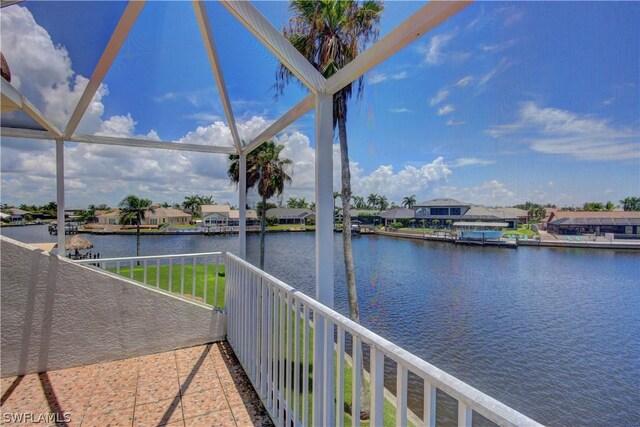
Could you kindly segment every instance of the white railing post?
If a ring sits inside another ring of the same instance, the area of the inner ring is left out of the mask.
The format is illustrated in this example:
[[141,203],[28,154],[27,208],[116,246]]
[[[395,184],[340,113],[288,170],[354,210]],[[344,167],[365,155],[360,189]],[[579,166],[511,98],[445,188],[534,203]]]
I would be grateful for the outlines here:
[[407,369],[399,363],[397,363],[397,368],[396,401],[396,425],[399,427],[407,426],[407,397],[408,375]]
[[246,165],[246,161],[247,157],[246,154],[239,154],[239,181],[238,185],[239,197],[239,257],[246,260],[246,215],[247,193],[246,176],[247,178]]
[[57,210],[57,236],[58,256],[65,257],[65,242],[66,236],[65,217],[64,213],[65,209],[65,199],[64,176],[64,140],[56,140],[56,188]]
[[353,367],[352,374],[352,427],[360,427],[360,414],[361,410],[360,399],[360,392],[362,384],[362,350],[360,337],[352,333],[352,363]]
[[461,400],[458,400],[458,427],[472,427],[472,411],[471,407]]
[[370,370],[371,410],[370,425],[375,426],[379,426],[383,425],[384,409],[384,355],[375,345],[371,345],[370,350],[371,365]]
[[156,288],[159,288],[160,284],[160,260],[158,257],[156,265]]
[[423,378],[424,382],[424,391],[423,414],[423,427],[435,427],[436,403],[436,388],[425,378]]
[[345,338],[344,329],[339,325],[337,325],[337,373],[336,396],[336,426],[343,427],[344,423],[344,396],[345,392],[344,363]]

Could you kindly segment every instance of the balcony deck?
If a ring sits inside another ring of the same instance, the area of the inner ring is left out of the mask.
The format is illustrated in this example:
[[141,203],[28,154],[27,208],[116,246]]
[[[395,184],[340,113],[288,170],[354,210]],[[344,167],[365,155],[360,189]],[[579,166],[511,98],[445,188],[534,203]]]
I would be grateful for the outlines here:
[[[35,418],[18,420],[9,418],[24,414],[31,417],[57,416],[58,421],[65,420],[64,413],[68,414],[67,421],[57,425],[80,426],[109,425],[113,426],[204,425],[245,426],[249,425],[268,426],[273,424],[228,343],[223,342],[106,363],[16,377],[1,378],[1,408],[3,425],[29,425],[39,420]],[[49,419],[36,425],[56,425],[56,419]]]

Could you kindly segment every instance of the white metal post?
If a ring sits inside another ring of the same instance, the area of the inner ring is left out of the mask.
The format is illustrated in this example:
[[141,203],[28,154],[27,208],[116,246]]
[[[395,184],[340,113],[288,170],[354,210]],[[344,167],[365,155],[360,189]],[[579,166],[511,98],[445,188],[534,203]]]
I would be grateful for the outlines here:
[[64,257],[65,255],[65,223],[64,214],[65,210],[64,197],[64,140],[56,140],[56,179],[57,201],[57,233],[58,255]]
[[[316,128],[315,161],[316,229],[315,239],[316,261],[316,300],[332,309],[334,300],[333,219],[333,124],[332,120],[333,112],[333,104],[332,95],[322,94],[316,94]],[[324,386],[333,389],[335,379],[333,373],[333,357],[328,360],[324,360],[329,353],[325,348],[333,349],[333,334],[324,334],[325,325],[321,317],[314,313],[314,360],[313,403],[314,425],[330,424],[334,421],[332,416],[323,421],[324,409]]]
[[246,260],[246,206],[247,202],[246,175],[246,160],[247,156],[244,154],[240,154],[239,157],[239,226],[239,255],[241,258]]

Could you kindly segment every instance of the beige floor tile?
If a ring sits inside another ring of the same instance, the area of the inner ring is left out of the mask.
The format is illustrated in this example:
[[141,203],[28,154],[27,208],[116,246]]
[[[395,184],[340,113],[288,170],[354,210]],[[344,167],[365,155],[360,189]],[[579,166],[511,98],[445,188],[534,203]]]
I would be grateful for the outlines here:
[[177,399],[168,399],[142,405],[136,405],[134,415],[134,426],[156,426],[179,422],[183,422],[183,417],[182,406],[179,398]]
[[228,410],[230,409],[225,396],[220,390],[206,390],[199,393],[189,394],[182,397],[183,410],[186,418],[191,418],[213,412]]
[[110,412],[95,414],[97,413],[86,414],[82,421],[81,425],[88,427],[130,427],[133,422],[133,408],[126,410],[115,410]]
[[190,418],[185,418],[185,427],[236,427],[236,422],[230,410],[222,410],[224,411],[214,412]]

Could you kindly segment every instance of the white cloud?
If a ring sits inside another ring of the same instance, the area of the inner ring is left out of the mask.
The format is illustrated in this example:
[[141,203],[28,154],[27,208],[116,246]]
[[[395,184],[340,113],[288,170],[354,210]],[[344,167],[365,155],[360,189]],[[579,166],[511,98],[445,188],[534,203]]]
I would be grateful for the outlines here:
[[464,87],[465,87],[474,80],[474,77],[469,75],[457,81],[454,86],[463,88]]
[[181,116],[188,120],[192,120],[203,124],[207,124],[223,120],[223,118],[217,115],[207,112],[198,112],[196,113],[188,114]]
[[385,73],[372,71],[368,76],[367,83],[368,83],[373,85],[381,83],[387,80],[389,78],[388,77]]
[[434,106],[445,100],[449,95],[451,93],[447,90],[445,89],[441,89],[433,98],[430,99],[430,106]]
[[408,77],[408,73],[406,71],[402,71],[391,75],[391,79],[394,80],[400,80],[405,79]]
[[446,124],[448,126],[458,126],[462,125],[466,123],[466,121],[458,120],[458,121],[451,119],[449,119]]
[[428,47],[423,46],[419,47],[419,52],[425,55],[424,61],[428,64],[435,65],[443,63],[445,58],[445,54],[442,51],[445,46],[449,44],[452,39],[454,38],[455,34],[445,34],[441,35],[438,35],[431,37]]
[[411,113],[414,111],[412,110],[407,108],[401,107],[403,108],[393,108],[389,109],[390,112],[395,113]]
[[534,102],[526,102],[521,104],[519,112],[519,119],[513,123],[491,127],[486,131],[490,135],[496,137],[508,136],[510,139],[527,143],[535,151],[551,154],[563,154],[586,160],[612,160],[640,158],[640,152],[638,143],[640,136],[638,130],[629,128],[612,126],[608,121],[588,116],[584,117],[572,112],[555,108],[546,108],[540,107]]
[[453,105],[449,104],[447,104],[440,108],[439,108],[437,113],[439,116],[443,116],[452,113],[454,110],[455,112],[455,107]]
[[481,49],[486,52],[490,53],[494,53],[502,51],[510,48],[516,45],[518,41],[517,39],[511,39],[503,42],[490,45],[484,45],[480,46]]
[[459,188],[451,186],[440,186],[432,193],[436,197],[448,197],[464,201],[471,203],[489,206],[511,206],[516,203],[516,194],[512,191],[503,183],[494,179],[485,182],[477,186]]
[[505,57],[501,59],[497,66],[492,69],[479,79],[478,84],[480,87],[485,85],[494,78],[505,71],[513,65],[512,61]]
[[458,158],[449,166],[453,168],[471,166],[484,166],[488,165],[495,164],[495,161],[470,157],[461,157],[463,158]]
[[368,76],[367,83],[374,85],[381,83],[390,79],[393,80],[400,80],[405,79],[409,76],[407,72],[403,71],[389,75],[383,72],[372,71]]

